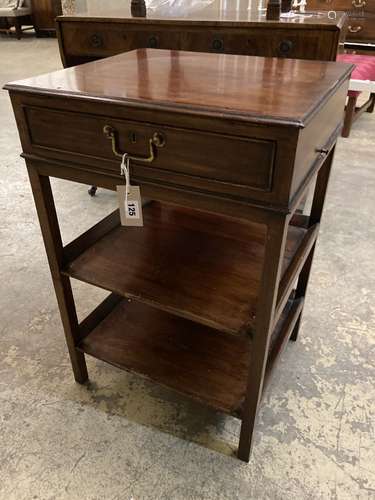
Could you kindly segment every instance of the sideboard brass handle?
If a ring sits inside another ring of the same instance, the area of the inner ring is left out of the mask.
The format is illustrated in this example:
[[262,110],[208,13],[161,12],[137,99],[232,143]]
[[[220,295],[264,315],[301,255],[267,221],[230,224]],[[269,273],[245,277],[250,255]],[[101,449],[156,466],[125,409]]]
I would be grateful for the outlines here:
[[366,6],[366,1],[364,0],[352,0],[352,5],[356,8],[362,8]]
[[[158,148],[164,147],[165,143],[165,139],[164,135],[159,132],[155,132],[149,140],[149,156],[147,157],[136,156],[128,154],[128,158],[134,161],[146,163],[150,163],[154,161],[155,157],[155,147]],[[103,129],[103,133],[107,139],[111,140],[112,147],[112,151],[115,156],[122,158],[125,153],[119,151],[117,143],[117,133],[116,129],[109,125],[105,125]]]
[[348,29],[351,33],[357,33],[362,30],[362,26],[356,26],[354,27],[350,25],[349,24]]

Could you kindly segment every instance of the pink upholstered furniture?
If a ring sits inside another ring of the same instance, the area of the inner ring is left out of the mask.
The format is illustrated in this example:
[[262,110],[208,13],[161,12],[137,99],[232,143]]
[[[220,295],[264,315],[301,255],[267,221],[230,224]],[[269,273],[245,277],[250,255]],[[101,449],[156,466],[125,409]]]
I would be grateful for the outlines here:
[[[349,87],[348,98],[345,115],[344,125],[342,133],[342,137],[349,137],[352,124],[363,112],[373,112],[375,103],[375,56],[371,56],[352,54],[338,54],[337,60],[354,64],[356,66],[352,74]],[[365,103],[358,107],[357,106],[357,100],[362,91],[371,93],[370,94],[369,98]]]

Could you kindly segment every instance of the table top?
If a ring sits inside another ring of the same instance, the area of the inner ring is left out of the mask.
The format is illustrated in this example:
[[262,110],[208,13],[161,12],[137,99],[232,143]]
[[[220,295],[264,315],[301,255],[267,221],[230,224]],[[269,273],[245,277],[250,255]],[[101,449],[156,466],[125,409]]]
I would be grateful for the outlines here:
[[121,105],[213,116],[220,118],[231,118],[254,122],[279,123],[303,127],[349,75],[354,66],[344,63],[272,58],[148,49],[139,49],[102,60],[7,84],[5,89],[45,95],[52,95],[115,103]]
[[345,19],[345,14],[338,12],[335,19],[328,18],[327,12],[309,12],[304,15],[296,15],[292,17],[283,17],[278,21],[269,21],[265,19],[266,3],[259,0],[215,0],[210,4],[198,8],[191,12],[184,10],[168,7],[157,9],[147,9],[147,18],[133,17],[130,11],[130,0],[124,0],[119,7],[119,0],[106,0],[105,2],[96,0],[87,0],[85,3],[78,2],[69,15],[57,17],[58,21],[68,20],[73,21],[85,20],[89,21],[127,21],[137,23],[165,23],[198,25],[203,24],[216,25],[253,26],[258,24],[272,28],[276,25],[281,28],[286,25],[290,28],[299,28],[302,24],[305,29],[325,26],[325,29],[336,29],[342,27]]

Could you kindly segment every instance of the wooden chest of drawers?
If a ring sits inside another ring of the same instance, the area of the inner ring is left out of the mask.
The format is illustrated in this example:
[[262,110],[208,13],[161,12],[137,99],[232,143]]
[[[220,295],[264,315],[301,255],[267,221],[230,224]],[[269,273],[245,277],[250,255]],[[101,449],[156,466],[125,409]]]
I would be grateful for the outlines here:
[[125,10],[118,9],[112,13],[110,9],[104,18],[92,10],[85,14],[57,17],[57,23],[61,57],[65,67],[67,67],[139,48],[153,48],[264,56],[319,60],[334,60],[345,37],[345,15],[341,13],[333,21],[325,15],[278,21],[267,21],[256,11],[241,10],[237,11],[206,11],[190,17],[172,18],[132,18]]
[[347,32],[346,39],[351,42],[362,42],[375,43],[375,0],[308,0],[308,8],[324,11],[341,11],[346,12],[348,17],[346,22],[347,28]]
[[[7,85],[12,101],[50,265],[75,379],[82,384],[88,379],[85,353],[154,381],[242,420],[238,457],[249,460],[255,418],[264,389],[277,359],[290,338],[296,341],[336,140],[341,126],[351,67],[342,63],[251,57],[144,49]],[[124,181],[120,168],[120,158],[125,152],[131,156],[130,171],[132,184],[140,185],[142,196],[152,201],[144,206],[144,227],[121,227],[118,210],[63,247],[49,176],[115,190]],[[88,317],[78,324],[70,277],[95,285],[112,292]],[[294,213],[317,175],[317,182],[310,216],[301,216]]]

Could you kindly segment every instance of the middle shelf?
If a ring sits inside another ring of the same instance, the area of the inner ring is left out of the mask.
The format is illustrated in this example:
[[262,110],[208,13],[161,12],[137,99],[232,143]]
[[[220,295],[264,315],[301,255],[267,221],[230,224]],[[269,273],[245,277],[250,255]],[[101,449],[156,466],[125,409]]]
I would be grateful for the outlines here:
[[[265,244],[266,228],[262,225],[227,217],[153,202],[143,208],[144,227],[140,228],[116,226],[70,261],[63,271],[66,275],[97,286],[123,296],[230,334],[243,334],[255,327],[256,305],[262,272]],[[283,265],[283,275],[299,251],[307,229],[290,225]]]

